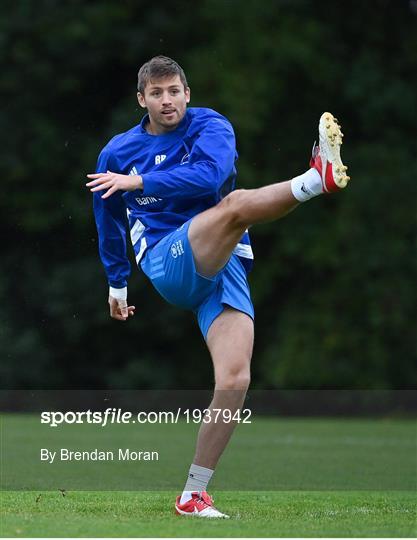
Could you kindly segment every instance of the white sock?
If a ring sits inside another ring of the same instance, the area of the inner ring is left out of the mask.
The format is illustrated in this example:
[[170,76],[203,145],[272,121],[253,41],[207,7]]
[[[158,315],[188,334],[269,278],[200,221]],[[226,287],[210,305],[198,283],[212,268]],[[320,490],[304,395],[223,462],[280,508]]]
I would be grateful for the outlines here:
[[207,490],[207,486],[214,472],[213,470],[193,464],[192,464],[189,470],[188,478],[186,483],[181,497],[180,504],[184,504],[186,502],[191,498],[193,492],[201,492]]
[[316,169],[312,168],[306,172],[301,175],[296,177],[291,180],[291,189],[294,196],[298,201],[303,202],[323,193],[322,181],[319,173]]

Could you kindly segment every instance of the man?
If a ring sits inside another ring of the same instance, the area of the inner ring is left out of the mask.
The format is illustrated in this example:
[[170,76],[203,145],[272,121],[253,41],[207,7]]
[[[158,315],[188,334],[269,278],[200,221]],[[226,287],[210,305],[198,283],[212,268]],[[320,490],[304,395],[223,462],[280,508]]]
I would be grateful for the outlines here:
[[[323,193],[337,191],[345,187],[348,181],[340,156],[342,134],[335,118],[328,112],[321,117],[319,128],[319,146],[314,148],[309,170],[291,180],[251,190],[235,190],[236,156],[234,130],[226,118],[212,110],[204,108],[187,108],[191,94],[184,72],[176,62],[159,55],[143,65],[138,74],[138,102],[148,112],[139,125],[113,138],[100,153],[96,173],[87,175],[90,181],[87,185],[94,194],[94,209],[99,239],[99,250],[109,281],[110,317],[123,321],[134,315],[135,307],[127,304],[127,279],[130,269],[126,253],[125,219],[127,210],[131,238],[137,262],[159,292],[170,303],[193,310],[211,355],[215,377],[214,396],[209,408],[236,411],[242,406],[250,380],[250,366],[253,344],[253,309],[246,276],[253,259],[247,229],[254,224],[283,217],[300,203]],[[215,509],[206,487],[237,422],[202,422],[197,441],[196,451],[182,495],[177,498],[175,507],[177,514],[201,517],[229,517]]]

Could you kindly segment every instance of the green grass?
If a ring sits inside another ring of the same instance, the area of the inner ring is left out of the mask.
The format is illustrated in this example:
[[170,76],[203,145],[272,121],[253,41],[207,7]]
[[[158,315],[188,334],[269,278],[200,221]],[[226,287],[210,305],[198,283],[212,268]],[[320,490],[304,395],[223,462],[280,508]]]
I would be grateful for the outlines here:
[[[82,425],[54,429],[40,425],[39,415],[2,415],[2,458],[0,462],[1,504],[0,534],[4,537],[332,537],[413,537],[417,535],[416,516],[416,425],[413,419],[258,418],[250,425],[239,425],[210,485],[210,493],[214,495],[219,509],[231,515],[231,520],[210,521],[179,517],[173,514],[173,503],[178,489],[182,487],[192,455],[198,426],[185,424],[171,425],[113,426],[105,429]],[[154,464],[116,461],[101,463],[84,462],[50,465],[39,461],[39,450],[43,447],[57,449],[61,447],[76,449],[97,447],[103,449],[122,447],[156,449],[160,451],[160,461]],[[58,488],[67,489],[64,497]]]
[[[211,485],[213,491],[364,491],[408,491],[416,489],[416,423],[410,419],[355,419],[255,417],[252,424],[238,426],[221,460]],[[64,488],[70,491],[168,491],[177,490],[183,483],[193,456],[198,426],[183,422],[173,425],[115,425],[104,428],[90,425],[68,425],[55,428],[40,424],[39,415],[3,414],[0,419],[2,432],[1,488],[11,491],[44,491]],[[85,450],[97,448],[116,452],[118,448],[157,450],[161,458],[156,462],[113,461],[99,462],[55,462],[51,464],[40,461],[40,448]]]
[[175,516],[172,512],[174,492],[68,492],[65,497],[59,492],[2,492],[1,497],[2,514],[1,537],[216,537],[393,537],[412,537],[417,534],[415,496],[412,492],[353,492],[220,492],[216,494],[216,504],[220,509],[230,513],[231,520],[205,520]]

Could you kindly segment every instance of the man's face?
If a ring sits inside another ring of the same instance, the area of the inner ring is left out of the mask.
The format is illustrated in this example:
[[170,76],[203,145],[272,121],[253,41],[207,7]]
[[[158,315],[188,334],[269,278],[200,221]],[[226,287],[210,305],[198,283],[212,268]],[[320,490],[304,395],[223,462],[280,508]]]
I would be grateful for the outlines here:
[[138,93],[138,100],[141,107],[148,109],[150,120],[149,131],[153,134],[162,134],[174,130],[181,121],[185,114],[187,104],[190,100],[190,89],[184,87],[178,74],[174,76],[150,81],[146,86],[144,90],[144,94]]

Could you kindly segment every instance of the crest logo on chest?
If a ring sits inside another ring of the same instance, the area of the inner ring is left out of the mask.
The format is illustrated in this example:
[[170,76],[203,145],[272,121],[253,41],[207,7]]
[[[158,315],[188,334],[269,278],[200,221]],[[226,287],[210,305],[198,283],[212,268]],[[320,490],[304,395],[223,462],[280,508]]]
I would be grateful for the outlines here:
[[189,153],[185,153],[180,162],[180,166],[181,165],[185,164],[189,162]]

